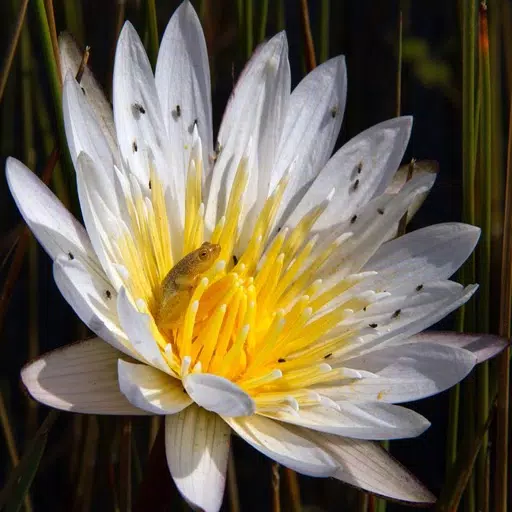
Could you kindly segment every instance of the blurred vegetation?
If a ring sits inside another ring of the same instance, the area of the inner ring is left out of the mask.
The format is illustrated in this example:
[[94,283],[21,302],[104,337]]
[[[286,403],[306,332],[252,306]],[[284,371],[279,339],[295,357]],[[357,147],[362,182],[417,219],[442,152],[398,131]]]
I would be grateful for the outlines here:
[[[482,289],[455,321],[461,330],[510,334],[512,183],[510,179],[512,62],[512,3],[508,0],[443,2],[318,0],[203,0],[193,1],[204,27],[212,72],[214,124],[217,128],[227,99],[247,58],[261,41],[281,29],[288,30],[293,84],[315,65],[339,53],[346,54],[349,80],[347,109],[339,144],[371,125],[400,113],[414,114],[415,125],[406,158],[434,158],[441,164],[437,185],[409,228],[456,219],[482,226],[483,234],[478,250],[459,277],[466,283],[479,282]],[[20,387],[19,371],[25,362],[45,351],[89,335],[53,285],[50,262],[23,225],[3,178],[0,182],[0,251],[1,271],[0,320],[0,483],[0,510],[186,510],[167,473],[157,420],[111,418],[52,413],[28,399]],[[89,64],[109,95],[115,43],[124,19],[129,19],[140,33],[154,66],[160,36],[179,1],[159,0],[5,0],[0,3],[0,48],[3,59],[0,71],[0,156],[17,156],[43,178],[79,218],[74,178],[63,135],[60,99],[61,89],[55,49],[56,34],[67,29],[81,45],[91,47]],[[509,350],[498,360],[481,368],[451,392],[411,405],[431,420],[434,425],[418,439],[392,442],[388,448],[440,498],[437,510],[508,511],[509,395]],[[389,503],[331,480],[305,478],[278,466],[235,439],[224,510],[276,510],[280,501],[282,510],[359,511],[407,510],[407,506]],[[453,318],[442,325],[456,327]]]

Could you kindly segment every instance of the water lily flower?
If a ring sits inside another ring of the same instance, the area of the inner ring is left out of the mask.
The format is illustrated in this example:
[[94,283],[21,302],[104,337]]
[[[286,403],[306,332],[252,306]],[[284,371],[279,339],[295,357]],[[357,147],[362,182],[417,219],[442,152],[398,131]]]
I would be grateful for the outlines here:
[[208,512],[218,510],[222,503],[230,437],[233,432],[273,460],[306,475],[334,478],[384,496],[417,503],[433,502],[433,496],[373,441],[419,436],[430,424],[423,416],[397,404],[433,395],[461,381],[478,361],[498,353],[503,343],[496,337],[419,333],[467,301],[477,288],[448,280],[473,250],[480,234],[476,227],[455,223],[436,225],[396,238],[398,224],[408,208],[431,188],[436,176],[425,171],[389,189],[411,134],[411,117],[401,117],[380,123],[359,134],[331,156],[342,122],[347,88],[344,58],[333,58],[310,72],[291,93],[286,34],[279,33],[257,49],[235,87],[213,144],[210,79],[205,38],[192,4],[184,2],[172,17],[162,39],[155,75],[135,29],[127,21],[117,44],[113,82],[113,114],[88,70],[78,84],[70,61],[62,60],[66,75],[63,92],[64,119],[85,228],[61,204],[51,191],[22,163],[10,157],[6,171],[10,190],[25,220],[52,259],[55,281],[66,300],[97,337],[46,354],[22,369],[22,380],[33,398],[52,407],[81,413],[127,415],[165,415],[165,441],[169,471],[186,500]]

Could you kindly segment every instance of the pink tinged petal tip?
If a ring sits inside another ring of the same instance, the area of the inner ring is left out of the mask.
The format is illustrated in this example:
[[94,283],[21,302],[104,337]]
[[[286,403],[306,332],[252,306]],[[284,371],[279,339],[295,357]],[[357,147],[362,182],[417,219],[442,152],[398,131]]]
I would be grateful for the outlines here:
[[413,343],[431,343],[464,349],[470,352],[476,356],[476,363],[478,364],[488,360],[494,357],[503,351],[506,347],[510,345],[510,341],[506,338],[495,335],[482,333],[460,333],[445,331],[433,331],[418,334],[409,338],[408,342]]

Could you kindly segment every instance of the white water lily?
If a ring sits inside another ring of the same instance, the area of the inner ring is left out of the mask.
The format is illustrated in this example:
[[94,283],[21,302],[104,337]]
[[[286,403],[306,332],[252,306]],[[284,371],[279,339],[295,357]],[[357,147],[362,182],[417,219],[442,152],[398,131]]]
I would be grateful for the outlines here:
[[[372,440],[416,437],[430,425],[421,415],[395,404],[434,395],[460,381],[480,359],[491,357],[503,347],[499,338],[419,333],[467,301],[477,287],[464,287],[448,279],[472,252],[480,234],[476,227],[453,223],[437,225],[394,239],[401,216],[433,185],[434,176],[423,171],[392,193],[389,188],[408,142],[412,121],[409,117],[394,118],[364,131],[330,157],[339,132],[345,106],[346,74],[344,58],[332,58],[307,75],[291,93],[286,37],[282,32],[261,46],[249,62],[231,97],[214,148],[207,52],[200,23],[190,3],[185,1],[174,14],[163,37],[154,77],[140,39],[130,23],[125,24],[118,43],[114,68],[113,115],[88,71],[78,85],[71,64],[63,59],[63,69],[68,69],[63,96],[66,133],[75,169],[85,230],[31,171],[14,158],[7,161],[8,184],[23,217],[53,260],[56,285],[79,316],[98,337],[47,354],[23,368],[22,379],[33,398],[58,409],[95,414],[165,414],[167,460],[172,476],[185,499],[208,512],[218,510],[222,502],[231,431],[277,462],[309,476],[331,476],[380,495],[412,502],[432,502],[434,497]],[[162,321],[163,281],[175,263],[206,241],[220,246],[220,254],[211,268],[197,276],[178,323],[170,325]]]

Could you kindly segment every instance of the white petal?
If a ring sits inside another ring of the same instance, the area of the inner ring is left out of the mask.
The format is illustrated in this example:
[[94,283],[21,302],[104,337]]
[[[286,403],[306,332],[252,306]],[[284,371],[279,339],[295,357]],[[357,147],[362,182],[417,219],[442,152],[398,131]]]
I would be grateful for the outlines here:
[[202,28],[191,2],[183,2],[177,9],[171,18],[162,38],[155,73],[155,80],[163,115],[163,119],[168,135],[172,153],[175,159],[176,171],[186,176],[194,126],[195,124],[202,142],[204,171],[208,171],[209,157],[213,154],[210,76],[207,50]]
[[88,266],[101,270],[88,236],[84,228],[60,202],[52,192],[40,181],[38,177],[19,161],[13,158],[9,157],[6,164],[6,174],[9,187],[19,209],[25,220],[34,234],[48,254],[54,259],[61,254],[69,255],[70,258],[78,258]]
[[400,220],[415,197],[432,187],[435,179],[435,175],[427,175],[414,178],[395,196],[382,195],[369,202],[354,216],[348,221],[339,224],[334,228],[322,231],[323,242],[317,247],[318,254],[343,233],[351,232],[352,236],[333,251],[329,259],[322,269],[320,274],[324,279],[336,269],[341,269],[331,277],[338,281],[340,276],[345,276],[351,273],[359,272],[366,262],[384,242],[395,235]]
[[117,360],[124,355],[98,338],[94,338],[89,340],[77,343],[49,352],[25,366],[21,372],[21,377],[24,384],[33,398],[45,404],[62,410],[93,414],[136,415],[147,414],[140,409],[134,407],[119,390],[117,375]]
[[367,344],[363,343],[365,351],[374,346],[395,345],[400,343],[405,338],[416,334],[430,327],[469,300],[479,286],[471,285],[465,288],[449,281],[437,283],[432,283],[423,287],[426,293],[426,299],[424,303],[418,302],[417,306],[413,304],[410,310],[405,303],[398,317],[394,318],[374,337],[372,342]]
[[227,379],[212,374],[194,373],[184,378],[184,386],[191,398],[199,405],[207,410],[224,416],[231,417],[244,416],[253,414],[255,409],[255,405],[251,397],[239,387]]
[[149,171],[148,158],[154,166],[159,179],[163,181],[167,192],[166,199],[170,221],[173,225],[173,229],[180,230],[183,224],[184,202],[184,175],[175,168],[172,154],[169,147],[168,137],[166,132],[151,66],[141,41],[132,25],[126,22],[120,35],[116,52],[113,81],[114,101],[114,116],[119,146],[126,168],[138,178],[140,183],[145,189],[149,189]]
[[400,164],[408,142],[412,125],[412,117],[400,117],[380,123],[364,131],[349,141],[336,152],[320,172],[286,223],[293,226],[309,211],[325,199],[331,190],[335,190],[334,195],[327,209],[316,224],[316,229],[327,229],[332,225],[352,217],[355,212],[373,197],[381,193]]
[[76,170],[77,176],[77,188],[82,214],[92,245],[99,260],[113,287],[117,290],[122,286],[122,280],[113,261],[113,257],[109,249],[111,239],[118,236],[118,225],[122,219],[108,208],[103,199],[105,191],[99,188],[96,179],[99,172],[94,161],[83,151],[78,157]]
[[485,361],[494,357],[511,343],[505,338],[491,334],[479,333],[474,334],[470,333],[465,333],[434,331],[427,331],[403,340],[403,344],[414,343],[428,344],[433,343],[454,347],[462,348],[471,352],[475,355],[477,364]]
[[303,435],[301,430],[295,429],[289,425],[256,415],[248,417],[232,418],[224,418],[236,433],[257,450],[279,463],[300,473],[311,476],[323,477],[332,476],[339,467],[333,458],[316,444]]
[[127,295],[125,288],[121,288],[117,301],[118,314],[120,323],[128,338],[134,351],[138,354],[138,359],[168,374],[173,374],[169,367],[162,354],[155,337],[159,334],[152,319],[148,314],[140,313],[132,303]]
[[302,197],[304,188],[316,177],[331,155],[340,130],[346,102],[347,81],[345,59],[340,56],[322,63],[306,76],[292,92],[279,146],[277,160],[272,172],[271,189],[272,191],[293,162],[295,163],[283,200],[286,209],[281,219],[286,219]]
[[390,403],[398,403],[416,400],[430,396],[446,390],[460,381],[472,370],[476,363],[476,356],[467,350],[441,345],[426,343],[412,343],[412,344],[396,346],[375,350],[365,355],[344,361],[342,365],[358,370],[364,370],[376,374],[378,378],[364,378],[338,387],[334,386],[328,390],[323,389],[317,391],[335,400],[378,401]]
[[[109,146],[115,161],[118,166],[120,165],[119,154],[113,117],[112,107],[88,66],[85,66],[80,82],[80,87],[91,109],[92,109]],[[62,79],[64,82],[68,74],[75,77],[79,69],[83,55],[73,38],[68,33],[64,32],[59,35],[59,46],[61,62]]]
[[371,442],[347,438],[311,431],[306,431],[306,435],[314,442],[330,453],[341,466],[333,477],[349,484],[379,495],[406,502],[429,504],[435,502],[435,497],[412,475],[379,446]]
[[363,271],[375,271],[379,274],[374,277],[369,285],[377,289],[383,287],[388,291],[395,293],[403,293],[411,290],[417,286],[429,281],[446,279],[453,275],[474,250],[480,235],[480,229],[474,226],[458,223],[446,223],[431,226],[412,232],[383,244],[380,248],[366,264]]
[[63,113],[68,145],[73,164],[77,169],[79,153],[84,152],[91,158],[95,165],[91,167],[91,171],[95,171],[94,178],[97,183],[97,188],[101,191],[106,204],[113,213],[118,214],[119,208],[117,195],[111,191],[115,190],[114,163],[114,158],[100,125],[92,109],[85,98],[80,87],[72,75],[67,75],[63,90]]
[[179,412],[193,402],[184,390],[180,381],[152,367],[142,364],[133,364],[119,359],[118,366],[118,374],[120,390],[133,405],[151,413],[158,414],[173,414]]
[[406,438],[418,436],[430,426],[430,422],[420,415],[406,408],[383,403],[359,403],[344,401],[338,403],[338,409],[321,405],[308,407],[302,407],[294,414],[283,412],[264,415],[274,419],[319,431],[353,438],[377,440]]
[[221,150],[213,170],[206,212],[206,224],[211,230],[218,218],[223,214],[237,169],[238,164],[246,152],[250,142],[253,149],[254,163],[249,170],[249,183],[246,189],[244,201],[245,205],[242,215],[244,216],[257,200],[261,200],[267,196],[272,167],[275,160],[277,146],[282,129],[290,90],[290,73],[288,59],[288,48],[285,33],[278,34],[258,49],[246,66],[229,101],[219,132],[218,140]]
[[88,271],[78,259],[70,260],[65,257],[58,257],[54,263],[53,271],[55,281],[61,293],[82,321],[96,334],[115,348],[133,357],[137,356],[131,348],[125,333],[120,328],[116,309],[117,294],[104,275]]
[[206,512],[217,512],[221,507],[224,493],[225,481],[230,442],[230,429],[220,417],[193,405],[178,414],[166,416],[165,429],[166,453],[169,469],[179,491],[188,502]]

